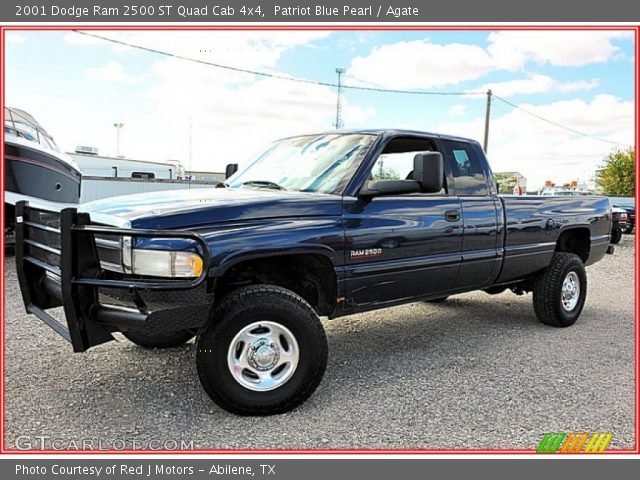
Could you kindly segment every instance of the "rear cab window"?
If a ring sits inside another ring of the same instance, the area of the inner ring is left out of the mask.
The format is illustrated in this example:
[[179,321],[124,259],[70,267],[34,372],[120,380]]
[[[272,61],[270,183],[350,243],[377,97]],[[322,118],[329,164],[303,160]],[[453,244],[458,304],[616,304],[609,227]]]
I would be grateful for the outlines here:
[[449,166],[453,180],[452,191],[451,193],[462,196],[472,195],[473,196],[485,196],[491,194],[487,174],[487,170],[488,166],[474,144],[460,141],[447,140],[443,140],[444,148],[444,157],[445,161]]

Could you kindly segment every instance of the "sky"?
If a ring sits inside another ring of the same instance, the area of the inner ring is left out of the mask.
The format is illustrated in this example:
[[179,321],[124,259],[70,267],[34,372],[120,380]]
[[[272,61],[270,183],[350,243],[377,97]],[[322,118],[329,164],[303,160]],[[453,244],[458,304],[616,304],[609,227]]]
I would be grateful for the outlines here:
[[[114,39],[199,60],[290,77],[336,83],[336,67],[347,69],[342,81],[347,85],[444,93],[456,92],[462,95],[416,95],[343,89],[342,99],[344,128],[402,128],[459,135],[483,141],[486,95],[473,94],[491,89],[496,95],[521,108],[517,109],[495,98],[492,104],[488,156],[494,171],[520,171],[527,179],[529,190],[538,188],[548,179],[560,184],[571,180],[588,181],[609,151],[634,144],[634,33],[619,31],[421,31],[101,31],[96,33]],[[285,136],[334,130],[337,94],[336,88],[294,82],[222,69],[135,49],[68,31],[18,31],[6,33],[6,104],[29,112],[44,125],[64,151],[73,151],[78,144],[97,147],[102,155],[116,154],[116,122],[125,124],[120,133],[120,153],[129,158],[156,160],[179,159],[188,170],[223,171],[226,163],[246,163],[271,142]],[[540,120],[527,111],[590,136],[583,136]]]

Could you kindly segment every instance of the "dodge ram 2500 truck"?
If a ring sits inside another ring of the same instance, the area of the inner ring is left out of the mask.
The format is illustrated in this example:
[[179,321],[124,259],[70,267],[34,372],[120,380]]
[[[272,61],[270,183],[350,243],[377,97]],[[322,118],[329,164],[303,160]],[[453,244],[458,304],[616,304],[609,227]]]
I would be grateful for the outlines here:
[[[19,281],[26,308],[67,339],[78,353],[113,339],[115,331],[147,349],[175,347],[197,336],[195,356],[199,378],[206,393],[221,407],[236,414],[261,415],[285,412],[304,402],[318,386],[327,366],[328,345],[319,316],[336,317],[420,300],[441,301],[451,295],[479,289],[493,295],[509,289],[517,294],[533,292],[533,309],[540,322],[556,327],[570,327],[582,313],[587,289],[585,266],[598,261],[610,250],[611,206],[606,197],[501,197],[483,151],[477,142],[457,137],[401,130],[366,130],[305,135],[277,141],[218,188],[151,193],[110,198],[54,213],[23,202],[17,205],[16,258]],[[57,318],[47,310],[63,306],[65,319]]]

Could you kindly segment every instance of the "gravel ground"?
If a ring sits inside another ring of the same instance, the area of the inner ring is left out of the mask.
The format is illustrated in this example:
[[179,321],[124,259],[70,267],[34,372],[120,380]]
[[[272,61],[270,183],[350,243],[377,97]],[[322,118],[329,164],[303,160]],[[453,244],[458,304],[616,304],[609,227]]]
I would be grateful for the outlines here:
[[493,297],[481,292],[461,295],[437,305],[417,303],[325,322],[330,348],[330,361],[324,380],[312,398],[292,413],[270,418],[243,418],[226,413],[210,401],[199,385],[194,365],[195,344],[163,351],[146,351],[121,338],[83,354],[73,354],[68,344],[37,319],[23,312],[12,256],[6,259],[6,447],[41,447],[37,436],[47,437],[44,445],[56,448],[80,446],[83,439],[109,447],[155,448],[182,440],[198,449],[245,448],[428,448],[535,448],[546,431],[594,431],[615,433],[610,448],[634,448],[634,263],[633,236],[625,236],[615,254],[588,269],[589,291],[586,307],[576,326],[559,330],[537,322],[529,295],[519,297],[507,292]]

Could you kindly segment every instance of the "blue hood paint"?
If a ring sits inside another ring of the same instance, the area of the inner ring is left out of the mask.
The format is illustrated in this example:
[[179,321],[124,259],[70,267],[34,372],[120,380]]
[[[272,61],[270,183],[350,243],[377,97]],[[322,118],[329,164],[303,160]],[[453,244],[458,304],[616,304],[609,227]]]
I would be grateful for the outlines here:
[[249,189],[211,188],[154,192],[108,198],[83,204],[81,210],[105,218],[113,217],[114,223],[120,223],[125,220],[134,228],[178,229],[195,228],[223,222],[239,222],[258,219],[340,215],[342,200],[340,196],[307,192],[285,191],[262,189]]

